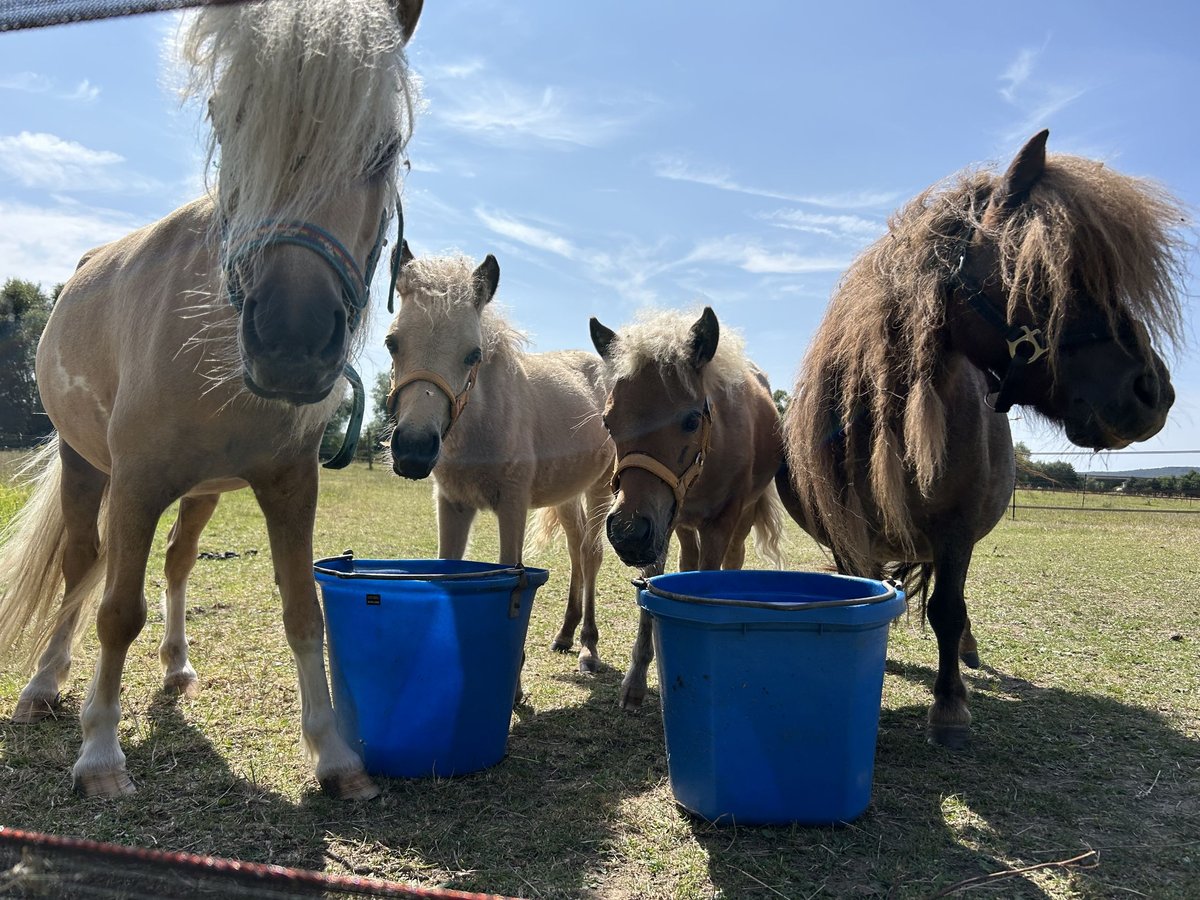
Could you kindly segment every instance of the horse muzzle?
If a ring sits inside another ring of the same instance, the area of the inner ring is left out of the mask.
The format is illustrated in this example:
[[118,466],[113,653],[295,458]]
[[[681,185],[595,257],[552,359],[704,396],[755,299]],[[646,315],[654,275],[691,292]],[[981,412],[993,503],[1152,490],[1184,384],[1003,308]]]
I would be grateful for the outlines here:
[[441,436],[435,431],[413,431],[397,426],[391,439],[392,468],[396,475],[413,480],[420,480],[429,476],[439,459],[441,447]]
[[1175,393],[1165,366],[1156,359],[1155,364],[1125,376],[1116,391],[1098,396],[1088,386],[1078,391],[1071,399],[1070,410],[1063,423],[1066,436],[1074,444],[1098,450],[1121,449],[1133,443],[1144,441],[1158,433],[1166,423],[1168,413],[1175,400]]
[[650,518],[639,514],[627,515],[615,510],[606,518],[606,532],[610,543],[620,559],[628,566],[642,568],[655,564],[665,558],[669,535],[657,528]]

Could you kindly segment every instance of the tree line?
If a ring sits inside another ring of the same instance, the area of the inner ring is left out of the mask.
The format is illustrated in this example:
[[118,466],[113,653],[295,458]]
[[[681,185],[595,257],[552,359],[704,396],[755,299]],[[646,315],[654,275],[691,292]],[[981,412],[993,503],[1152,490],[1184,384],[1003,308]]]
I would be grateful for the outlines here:
[[1060,461],[1037,462],[1033,460],[1031,452],[1025,444],[1018,442],[1014,446],[1016,458],[1016,484],[1017,488],[1042,489],[1079,490],[1084,488],[1093,493],[1121,492],[1126,494],[1200,498],[1200,471],[1194,470],[1183,475],[1143,477],[1100,478],[1077,472],[1071,463]]

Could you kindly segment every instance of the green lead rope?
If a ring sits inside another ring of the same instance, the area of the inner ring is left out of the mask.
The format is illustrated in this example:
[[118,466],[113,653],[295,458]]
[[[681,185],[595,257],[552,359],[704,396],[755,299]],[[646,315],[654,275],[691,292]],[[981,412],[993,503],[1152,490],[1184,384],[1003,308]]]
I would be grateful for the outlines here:
[[[344,375],[351,386],[353,394],[351,412],[342,446],[333,457],[322,462],[323,467],[330,469],[343,469],[353,460],[360,437],[365,411],[365,393],[361,377],[348,362],[344,369]],[[401,201],[397,195],[395,210],[397,221],[397,237],[389,268],[388,309],[390,314],[393,310],[393,304],[404,234],[404,221]],[[368,291],[371,277],[382,248],[383,231],[381,226],[380,235],[368,261],[365,279]]]
[[346,434],[340,448],[334,456],[322,463],[323,467],[330,469],[341,469],[346,467],[354,458],[360,436],[365,410],[365,392],[361,378],[352,365],[346,364],[343,374],[350,384],[353,393],[351,413],[348,421]]

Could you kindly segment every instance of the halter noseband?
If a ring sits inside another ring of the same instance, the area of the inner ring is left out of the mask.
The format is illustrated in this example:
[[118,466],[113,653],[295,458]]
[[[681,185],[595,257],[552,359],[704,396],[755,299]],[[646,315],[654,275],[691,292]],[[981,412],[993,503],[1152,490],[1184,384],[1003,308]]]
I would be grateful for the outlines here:
[[394,383],[386,399],[385,408],[389,416],[395,417],[397,410],[400,391],[407,385],[417,382],[426,382],[439,389],[448,399],[450,406],[450,420],[442,434],[443,441],[466,407],[470,392],[476,381],[481,361],[477,361],[468,372],[465,386],[457,395],[447,381],[439,374],[431,370],[420,369],[408,373]]
[[624,455],[617,461],[610,483],[611,490],[614,495],[619,491],[620,474],[628,468],[642,469],[657,477],[670,487],[675,497],[675,510],[668,530],[669,534],[682,512],[684,500],[689,489],[701,474],[710,445],[712,422],[712,406],[707,396],[703,407],[700,428],[700,447],[692,461],[682,474],[677,475],[667,466],[651,455],[640,452],[631,452]]
[[[342,298],[350,331],[356,330],[360,325],[369,301],[371,280],[384,246],[388,214],[385,208],[364,270],[359,269],[353,255],[335,236],[316,225],[302,221],[282,221],[266,220],[232,241],[226,236],[222,247],[223,266],[228,300],[240,316],[244,307],[245,291],[238,265],[244,259],[271,245],[284,244],[303,247],[317,254],[337,275],[342,287]],[[343,372],[352,389],[352,406],[346,434],[341,447],[333,457],[323,462],[324,467],[334,469],[345,468],[354,457],[365,412],[365,393],[361,378],[352,365],[346,362]],[[391,312],[399,264],[399,254],[394,254],[391,266],[387,307]],[[404,222],[401,200],[397,194],[395,206],[397,225],[396,248],[403,244]]]
[[[1007,413],[1016,402],[1014,396],[1027,366],[1047,356],[1050,351],[1042,329],[1023,325],[1010,324],[1005,313],[998,309],[980,285],[967,282],[962,273],[966,258],[966,246],[970,241],[973,232],[968,234],[954,274],[958,288],[966,294],[966,302],[981,318],[1002,334],[1008,350],[1009,361],[1002,375],[989,368],[984,371],[996,394],[994,403],[988,404],[996,412]],[[1059,336],[1057,347],[1063,348],[1101,342],[1110,338],[1107,332],[1084,327],[1070,330]]]

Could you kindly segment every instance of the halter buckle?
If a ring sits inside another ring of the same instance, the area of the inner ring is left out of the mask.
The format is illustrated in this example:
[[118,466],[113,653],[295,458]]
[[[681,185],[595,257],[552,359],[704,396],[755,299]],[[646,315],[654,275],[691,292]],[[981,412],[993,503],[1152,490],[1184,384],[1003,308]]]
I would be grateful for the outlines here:
[[[1025,363],[1032,363],[1048,353],[1048,348],[1044,341],[1041,329],[1032,329],[1026,325],[1019,326],[1022,332],[1016,337],[1007,341],[1010,357],[1014,359],[1021,357]],[[1027,355],[1019,352],[1018,348],[1027,343],[1032,348]]]

